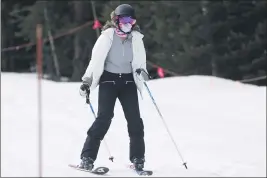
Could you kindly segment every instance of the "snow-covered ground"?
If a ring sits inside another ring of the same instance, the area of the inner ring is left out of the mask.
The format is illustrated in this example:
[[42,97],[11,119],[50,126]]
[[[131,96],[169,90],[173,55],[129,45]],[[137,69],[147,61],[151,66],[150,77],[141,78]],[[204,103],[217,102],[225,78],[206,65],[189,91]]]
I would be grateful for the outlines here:
[[[200,76],[191,76],[189,77],[178,77],[149,81],[148,84],[176,142],[180,151],[188,166],[188,171],[183,167],[182,162],[147,92],[144,90],[144,99],[140,99],[140,108],[145,127],[146,155],[146,162],[145,167],[154,171],[154,176],[188,176],[266,176],[266,87],[259,87],[217,78]],[[43,176],[88,177],[93,175],[85,172],[77,171],[68,167],[69,163],[79,164],[80,153],[86,136],[86,132],[92,123],[94,119],[89,107],[79,93],[80,83],[59,83],[48,81],[42,81],[43,99]],[[38,176],[38,140],[37,85],[36,74],[1,73],[1,176]],[[101,146],[96,164],[98,166],[106,166],[110,168],[109,176],[121,176],[125,177],[136,176],[133,172],[125,167],[128,162],[128,136],[125,119],[119,102],[117,102],[113,121],[109,131],[105,138],[112,154],[115,158],[113,163],[108,160],[109,155],[104,145]],[[90,94],[93,105],[97,111],[97,89]]]

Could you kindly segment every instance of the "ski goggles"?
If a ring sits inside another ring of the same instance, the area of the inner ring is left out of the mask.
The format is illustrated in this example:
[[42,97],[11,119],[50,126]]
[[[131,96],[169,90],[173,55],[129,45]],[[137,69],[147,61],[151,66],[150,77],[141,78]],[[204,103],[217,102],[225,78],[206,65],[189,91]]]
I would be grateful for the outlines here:
[[127,24],[128,23],[133,24],[137,21],[131,17],[127,17],[125,16],[123,17],[119,17],[119,22],[123,24]]

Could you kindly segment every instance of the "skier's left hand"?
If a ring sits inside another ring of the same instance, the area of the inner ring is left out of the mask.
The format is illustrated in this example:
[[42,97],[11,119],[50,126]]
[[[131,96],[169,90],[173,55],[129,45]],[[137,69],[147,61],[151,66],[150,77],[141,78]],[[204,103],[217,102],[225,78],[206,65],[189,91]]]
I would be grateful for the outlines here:
[[145,80],[143,81],[148,81],[151,77],[149,75],[145,70],[146,69],[139,68],[137,70],[136,68],[136,73],[141,76],[143,76],[141,77]]

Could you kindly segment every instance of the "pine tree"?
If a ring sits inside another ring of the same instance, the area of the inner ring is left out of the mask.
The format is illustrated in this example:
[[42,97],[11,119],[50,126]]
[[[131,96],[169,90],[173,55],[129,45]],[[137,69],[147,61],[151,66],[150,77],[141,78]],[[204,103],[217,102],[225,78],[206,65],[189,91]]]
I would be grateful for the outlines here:
[[267,9],[266,2],[262,1],[235,1],[231,2],[226,1],[225,5],[228,11],[228,22],[231,30],[227,38],[228,46],[228,52],[224,59],[223,63],[224,67],[222,69],[225,77],[237,80],[243,80],[241,79],[251,78],[259,76],[266,75],[265,70],[267,66],[266,51],[266,25]]

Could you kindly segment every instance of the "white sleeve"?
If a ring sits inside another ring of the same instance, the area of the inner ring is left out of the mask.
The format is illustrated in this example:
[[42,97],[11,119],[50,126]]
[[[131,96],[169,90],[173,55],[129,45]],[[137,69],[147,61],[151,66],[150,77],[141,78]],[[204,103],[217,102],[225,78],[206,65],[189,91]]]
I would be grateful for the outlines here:
[[102,67],[103,67],[106,57],[110,48],[111,42],[111,41],[107,35],[101,34],[97,40],[92,50],[91,59],[87,68],[84,75],[83,74],[82,81],[90,82],[88,81],[92,82],[93,73],[98,71],[96,70]]
[[148,73],[147,69],[146,58],[146,52],[143,40],[141,39],[140,51],[141,55],[139,56],[142,56],[141,61],[141,65],[142,63],[141,68],[143,69]]

